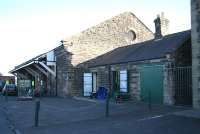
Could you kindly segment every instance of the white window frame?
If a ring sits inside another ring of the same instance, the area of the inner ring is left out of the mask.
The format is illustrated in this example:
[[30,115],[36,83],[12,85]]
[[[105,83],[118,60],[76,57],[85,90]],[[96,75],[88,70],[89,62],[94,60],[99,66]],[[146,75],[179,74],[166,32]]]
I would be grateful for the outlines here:
[[86,96],[90,96],[90,94],[92,91],[92,73],[84,73],[83,76],[83,95]]
[[[127,70],[122,70],[119,72],[120,78],[119,80],[120,84],[120,92],[127,93],[128,91],[128,75]],[[125,77],[124,78],[124,76],[125,76]]]

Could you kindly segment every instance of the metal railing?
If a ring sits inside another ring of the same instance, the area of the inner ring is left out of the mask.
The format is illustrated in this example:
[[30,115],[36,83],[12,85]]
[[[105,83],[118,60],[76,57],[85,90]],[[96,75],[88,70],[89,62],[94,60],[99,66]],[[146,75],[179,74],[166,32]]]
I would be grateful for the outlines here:
[[[192,103],[192,70],[191,66],[185,66],[187,67],[183,67],[167,68],[166,70],[168,74],[168,80],[171,80],[171,83],[173,83],[172,87],[174,88],[175,95],[174,93],[175,104],[180,105],[191,105]],[[169,78],[170,77],[172,78]]]

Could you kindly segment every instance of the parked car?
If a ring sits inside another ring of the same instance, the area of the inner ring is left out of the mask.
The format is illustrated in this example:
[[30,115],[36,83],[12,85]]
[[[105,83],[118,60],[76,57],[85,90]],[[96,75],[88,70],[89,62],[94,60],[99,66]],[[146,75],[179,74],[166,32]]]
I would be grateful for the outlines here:
[[7,95],[17,95],[17,89],[15,84],[5,84],[4,89],[3,87],[2,94],[5,95],[6,95],[6,91],[7,93]]
[[3,87],[3,81],[0,80],[0,93],[2,91]]

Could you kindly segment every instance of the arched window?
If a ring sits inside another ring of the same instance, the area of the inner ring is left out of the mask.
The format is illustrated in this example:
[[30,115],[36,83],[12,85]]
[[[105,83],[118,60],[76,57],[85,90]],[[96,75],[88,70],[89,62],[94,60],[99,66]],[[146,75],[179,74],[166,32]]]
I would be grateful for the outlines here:
[[133,30],[129,30],[125,35],[125,39],[128,44],[130,44],[134,42],[135,41],[137,37],[136,38],[136,34]]
[[136,38],[136,34],[133,30],[129,30],[128,32],[128,36],[130,41],[134,41]]

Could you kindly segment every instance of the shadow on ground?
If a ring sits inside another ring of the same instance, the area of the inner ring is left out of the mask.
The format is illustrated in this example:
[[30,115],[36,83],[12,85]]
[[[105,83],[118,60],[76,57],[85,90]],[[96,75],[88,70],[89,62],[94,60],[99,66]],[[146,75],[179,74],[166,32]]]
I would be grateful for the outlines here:
[[[153,105],[151,111],[149,109],[147,104],[139,102],[132,102],[134,101],[119,104],[112,102],[110,104],[110,115],[107,119],[105,116],[105,106],[106,106],[104,101],[95,101],[79,100],[71,98],[40,98],[41,104],[39,116],[39,127],[34,127],[34,123],[35,101],[16,101],[16,98],[12,97],[6,102],[5,102],[9,115],[11,119],[14,123],[16,128],[23,134],[50,134],[56,133],[60,134],[69,132],[70,133],[79,133],[84,134],[93,133],[97,134],[104,133],[104,134],[111,133],[132,133],[134,132],[144,134],[148,133],[153,134],[158,132],[163,133],[182,133],[189,132],[190,129],[200,131],[200,127],[197,127],[200,123],[199,119],[192,118],[176,115],[174,113],[190,109],[191,108],[169,106]],[[185,126],[187,128],[181,128]]]

